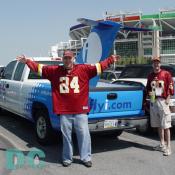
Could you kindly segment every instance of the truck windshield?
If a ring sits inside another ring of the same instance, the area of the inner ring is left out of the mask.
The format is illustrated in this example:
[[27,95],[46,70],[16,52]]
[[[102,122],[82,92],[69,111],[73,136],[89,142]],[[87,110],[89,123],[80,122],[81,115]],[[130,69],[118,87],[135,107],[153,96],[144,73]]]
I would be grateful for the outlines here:
[[[57,65],[62,65],[63,63],[59,61],[37,61],[37,63],[38,63],[50,66]],[[44,79],[36,73],[31,70],[30,71],[28,78],[29,79]]]

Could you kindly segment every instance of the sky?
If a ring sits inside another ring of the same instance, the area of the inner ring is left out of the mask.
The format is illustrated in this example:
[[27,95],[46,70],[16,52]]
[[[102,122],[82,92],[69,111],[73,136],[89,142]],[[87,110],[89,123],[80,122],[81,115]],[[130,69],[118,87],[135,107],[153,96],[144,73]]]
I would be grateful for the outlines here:
[[67,41],[70,39],[69,34],[69,28],[74,25],[78,24],[77,19],[82,17],[92,19],[101,19],[106,11],[112,13],[116,13],[120,11],[125,11],[136,12],[141,11],[146,14],[158,13],[159,9],[166,8],[175,8],[175,0],[0,0],[0,65],[5,65],[12,60],[16,58],[17,55],[24,54],[29,57],[36,56],[47,56],[51,46],[61,41]]

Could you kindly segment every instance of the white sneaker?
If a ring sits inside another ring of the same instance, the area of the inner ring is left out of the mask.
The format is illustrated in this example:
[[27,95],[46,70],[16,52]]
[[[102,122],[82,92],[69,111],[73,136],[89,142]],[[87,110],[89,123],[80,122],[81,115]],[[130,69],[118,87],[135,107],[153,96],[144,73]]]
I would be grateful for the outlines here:
[[168,156],[171,155],[171,148],[166,148],[164,152],[163,153],[164,156]]
[[153,150],[158,151],[165,152],[166,148],[166,145],[164,145],[160,144],[160,145],[153,147]]

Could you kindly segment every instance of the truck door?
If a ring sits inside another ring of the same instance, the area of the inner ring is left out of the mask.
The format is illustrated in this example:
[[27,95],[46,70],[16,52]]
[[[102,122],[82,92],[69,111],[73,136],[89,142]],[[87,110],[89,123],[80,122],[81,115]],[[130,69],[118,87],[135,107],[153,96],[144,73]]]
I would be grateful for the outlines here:
[[3,75],[1,71],[0,76],[0,106],[1,108],[4,102],[5,86],[4,88],[4,86],[3,79],[2,81]]
[[8,100],[6,100],[6,103],[8,107],[11,111],[19,114],[21,113],[20,109],[21,109],[20,107],[21,103],[20,98],[21,90],[23,83],[22,78],[23,72],[25,65],[25,64],[18,62],[16,66],[15,70],[11,79],[6,86],[8,86],[8,91],[7,89],[8,95]]
[[7,65],[5,69],[4,74],[0,82],[1,82],[0,87],[1,91],[0,89],[1,93],[0,92],[1,96],[0,94],[1,102],[1,104],[2,108],[9,109],[9,103],[10,105],[9,99],[10,101],[10,96],[12,95],[10,90],[9,88],[9,84],[12,78],[14,71],[14,70],[16,66],[17,61],[13,61],[11,62]]

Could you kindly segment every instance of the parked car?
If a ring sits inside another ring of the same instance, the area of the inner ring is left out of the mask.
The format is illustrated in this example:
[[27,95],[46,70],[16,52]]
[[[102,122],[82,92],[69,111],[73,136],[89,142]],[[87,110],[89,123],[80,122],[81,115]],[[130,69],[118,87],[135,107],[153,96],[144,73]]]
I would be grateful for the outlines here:
[[[135,82],[140,83],[146,87],[147,79],[149,73],[153,71],[152,65],[148,64],[149,65],[129,65],[124,68],[120,75],[118,80],[113,82],[114,83],[120,83],[124,82],[125,83],[132,84]],[[170,102],[170,106],[172,117],[172,125],[175,126],[175,96],[172,96]],[[172,75],[174,82],[175,80],[175,65],[169,64],[165,65],[165,64],[160,67],[163,69],[169,71]],[[139,127],[137,127],[137,129],[138,131],[143,133],[148,131],[149,127],[149,119],[148,122],[145,126]],[[149,99],[147,99],[148,105],[149,108]],[[145,112],[149,113],[149,111],[147,111]]]

